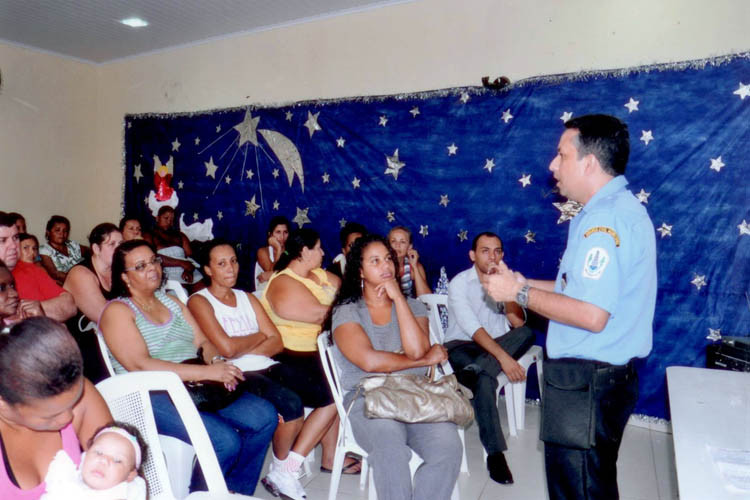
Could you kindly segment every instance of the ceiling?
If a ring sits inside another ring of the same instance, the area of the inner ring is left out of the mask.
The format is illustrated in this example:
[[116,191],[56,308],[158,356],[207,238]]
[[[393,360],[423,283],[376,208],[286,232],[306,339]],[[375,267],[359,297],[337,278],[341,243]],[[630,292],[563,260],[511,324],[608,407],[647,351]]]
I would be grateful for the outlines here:
[[[0,40],[96,63],[102,63],[151,52],[238,34],[252,32],[385,6],[414,0],[0,0]],[[150,24],[141,28],[129,28],[118,21],[137,16]]]

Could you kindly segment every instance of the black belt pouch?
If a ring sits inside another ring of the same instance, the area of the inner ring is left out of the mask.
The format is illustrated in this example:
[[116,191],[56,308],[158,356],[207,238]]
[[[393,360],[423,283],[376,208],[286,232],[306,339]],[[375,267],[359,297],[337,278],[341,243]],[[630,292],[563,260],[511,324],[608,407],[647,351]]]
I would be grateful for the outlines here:
[[576,449],[589,449],[595,443],[595,410],[593,402],[593,377],[595,368],[593,364],[582,360],[545,360],[543,368],[543,390],[540,439],[545,442]]

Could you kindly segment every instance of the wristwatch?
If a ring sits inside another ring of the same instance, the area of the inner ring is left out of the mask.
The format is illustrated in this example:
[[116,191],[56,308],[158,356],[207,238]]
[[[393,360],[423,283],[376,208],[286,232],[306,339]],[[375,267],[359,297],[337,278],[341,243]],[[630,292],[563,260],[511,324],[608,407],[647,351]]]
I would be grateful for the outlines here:
[[528,294],[530,288],[528,284],[525,284],[517,293],[515,301],[521,306],[525,308],[528,306],[529,295]]

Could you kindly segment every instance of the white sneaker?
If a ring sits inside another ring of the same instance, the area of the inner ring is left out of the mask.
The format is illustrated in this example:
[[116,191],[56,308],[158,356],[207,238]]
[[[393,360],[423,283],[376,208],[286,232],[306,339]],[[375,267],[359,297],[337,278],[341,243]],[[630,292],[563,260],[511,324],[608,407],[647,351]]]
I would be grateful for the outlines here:
[[306,492],[294,475],[288,472],[272,468],[265,478],[261,479],[261,483],[273,496],[279,496],[293,500],[306,500]]

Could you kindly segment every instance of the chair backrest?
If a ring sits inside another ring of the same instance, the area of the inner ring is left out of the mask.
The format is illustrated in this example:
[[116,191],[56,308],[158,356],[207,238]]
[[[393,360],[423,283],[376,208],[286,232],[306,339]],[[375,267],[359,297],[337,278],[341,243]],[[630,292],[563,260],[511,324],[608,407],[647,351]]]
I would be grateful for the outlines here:
[[342,421],[346,418],[346,410],[343,403],[343,394],[341,387],[338,368],[333,357],[333,347],[329,342],[329,332],[325,331],[318,335],[317,340],[318,350],[321,360],[326,378],[330,387],[337,410]]
[[210,493],[217,495],[227,495],[228,491],[212,445],[198,411],[179,377],[174,372],[141,371],[117,375],[101,381],[96,387],[102,395],[115,419],[129,423],[137,427],[150,447],[143,465],[151,500],[170,499],[174,498],[153,414],[149,391],[167,391],[185,427],[194,448]]
[[101,331],[97,327],[96,334],[98,343],[102,358],[108,371],[111,377],[115,375],[115,373],[109,353],[108,347]]
[[175,280],[167,280],[163,290],[167,293],[171,293],[177,297],[183,304],[187,304],[188,298],[189,298],[187,292],[180,282]]
[[439,294],[423,294],[417,298],[429,308],[429,322],[431,335],[433,336],[433,342],[442,344],[445,336],[439,308],[442,306],[447,309],[448,297],[447,295]]

